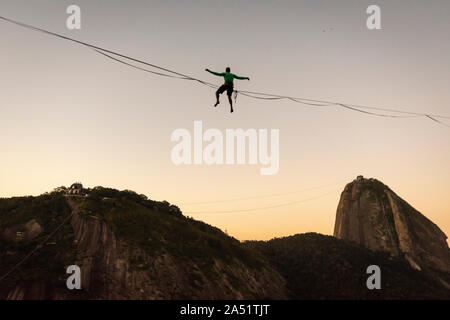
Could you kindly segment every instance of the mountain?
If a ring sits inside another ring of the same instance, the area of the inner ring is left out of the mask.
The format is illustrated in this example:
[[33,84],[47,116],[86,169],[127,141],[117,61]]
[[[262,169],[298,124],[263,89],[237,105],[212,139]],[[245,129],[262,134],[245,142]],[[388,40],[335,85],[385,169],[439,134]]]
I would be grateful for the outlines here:
[[[183,216],[178,208],[166,202],[156,202],[130,191],[120,191],[104,188],[96,188],[83,193],[71,192],[69,197],[63,191],[35,197],[0,199],[0,277],[11,269],[38,245],[44,243],[40,249],[0,283],[0,299],[202,299],[251,299],[286,298],[284,280],[268,263],[262,255],[249,249],[236,240],[218,229],[201,222]],[[82,290],[69,291],[66,287],[66,268],[70,265],[77,265],[81,268]],[[54,230],[58,230],[50,239],[46,239]]]
[[[68,188],[62,187],[41,196],[0,199],[0,299],[402,299],[434,298],[450,300],[450,291],[442,283],[446,281],[450,282],[450,274],[442,271],[439,278],[425,270],[419,271],[412,268],[403,255],[373,250],[354,242],[312,233],[265,241],[251,241],[241,242],[214,227],[183,215],[179,208],[165,201],[158,202],[128,190],[121,191],[100,187],[85,190],[79,182]],[[382,268],[382,290],[368,290],[366,268],[374,263]],[[66,268],[74,264],[81,268],[81,290],[68,290],[66,286]]]
[[372,250],[378,250],[387,252],[396,257],[404,257],[412,267],[418,270],[426,270],[446,273],[450,273],[450,251],[446,241],[447,237],[437,226],[396,194],[387,186],[375,179],[368,179],[358,176],[358,178],[347,185],[341,195],[340,201],[337,209],[334,234],[337,238],[356,242]]
[[[431,275],[413,269],[405,259],[398,257],[393,257],[389,254],[381,251],[373,251],[353,242],[315,233],[307,233],[281,238],[276,238],[269,241],[256,241],[248,242],[249,246],[254,248],[266,256],[277,271],[286,279],[290,299],[429,299],[450,299],[450,291]],[[368,290],[366,283],[368,278],[367,267],[371,265],[378,265],[381,270],[381,290]]]

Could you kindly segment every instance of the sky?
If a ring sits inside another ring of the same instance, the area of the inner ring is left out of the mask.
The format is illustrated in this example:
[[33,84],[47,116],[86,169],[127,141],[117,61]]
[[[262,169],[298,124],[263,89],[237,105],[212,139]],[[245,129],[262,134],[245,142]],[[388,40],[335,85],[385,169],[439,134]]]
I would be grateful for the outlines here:
[[[0,149],[0,197],[39,195],[56,187],[80,181],[87,187],[101,186],[133,190],[155,200],[166,200],[179,206],[185,214],[218,227],[240,240],[261,240],[307,232],[332,234],[337,206],[343,187],[359,175],[380,180],[439,226],[446,234],[450,235],[450,129],[425,118],[396,119],[375,117],[335,107],[308,107],[287,101],[265,101],[239,96],[232,115],[223,94],[219,107],[214,108],[214,90],[194,82],[155,76],[114,62],[85,47],[0,21],[1,50]],[[450,116],[450,82],[449,1],[379,0],[382,30],[368,30],[366,8],[374,1],[264,1],[202,1],[124,1],[2,0],[0,4],[0,15],[84,41],[220,85],[221,79],[205,72],[205,68],[221,72],[228,66],[238,75],[250,77],[250,81],[235,80],[235,88],[240,89]],[[260,165],[175,165],[171,159],[171,133],[183,127],[192,132],[195,120],[201,120],[204,128],[231,129],[279,129],[280,165],[277,175],[260,176]],[[81,7],[81,30],[68,30],[66,8],[73,3]]]

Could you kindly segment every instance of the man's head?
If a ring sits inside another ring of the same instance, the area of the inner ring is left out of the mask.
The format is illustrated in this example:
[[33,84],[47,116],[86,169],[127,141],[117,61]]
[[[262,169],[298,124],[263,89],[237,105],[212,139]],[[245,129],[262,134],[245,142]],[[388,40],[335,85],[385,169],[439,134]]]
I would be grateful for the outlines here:
[[226,72],[230,73],[229,72],[231,71],[230,67],[226,67]]

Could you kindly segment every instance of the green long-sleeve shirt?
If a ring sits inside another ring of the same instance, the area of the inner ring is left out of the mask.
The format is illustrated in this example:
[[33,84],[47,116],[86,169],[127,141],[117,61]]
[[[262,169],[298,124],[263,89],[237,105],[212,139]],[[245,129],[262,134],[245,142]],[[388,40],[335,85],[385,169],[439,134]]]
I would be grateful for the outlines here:
[[224,77],[225,83],[228,84],[233,84],[233,80],[235,79],[239,79],[242,80],[248,79],[248,77],[241,77],[236,75],[229,72],[218,73],[213,71],[208,71],[211,73],[215,75]]

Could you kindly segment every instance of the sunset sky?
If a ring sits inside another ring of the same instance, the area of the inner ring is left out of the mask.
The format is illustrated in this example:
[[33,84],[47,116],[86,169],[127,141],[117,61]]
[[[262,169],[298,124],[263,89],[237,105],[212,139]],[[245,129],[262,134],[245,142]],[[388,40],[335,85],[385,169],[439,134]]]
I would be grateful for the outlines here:
[[[264,101],[238,96],[235,112],[231,114],[224,94],[219,106],[214,108],[214,90],[194,82],[155,76],[114,62],[85,47],[0,21],[1,50],[0,149],[0,197],[39,195],[56,187],[80,181],[88,188],[100,185],[120,189],[130,189],[156,200],[166,200],[179,206],[185,214],[219,227],[240,240],[265,239],[313,231],[332,235],[338,201],[344,186],[358,175],[377,178],[450,235],[450,129],[425,118],[396,119],[375,117],[335,107],[308,107],[288,101]],[[235,80],[235,88],[240,89],[450,116],[450,4],[449,0],[415,1],[376,1],[381,8],[382,30],[368,30],[366,8],[375,1],[296,1],[217,1],[213,0],[159,1],[53,1],[2,0],[0,4],[0,15],[87,42],[218,84],[223,80],[205,72],[205,67],[222,73],[228,65],[236,75],[250,77],[251,81]],[[171,160],[171,133],[178,128],[193,130],[194,120],[201,120],[205,129],[280,129],[280,168],[277,175],[260,176],[260,165],[174,165]],[[71,3],[81,6],[82,30],[68,30],[66,9]]]

